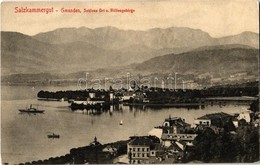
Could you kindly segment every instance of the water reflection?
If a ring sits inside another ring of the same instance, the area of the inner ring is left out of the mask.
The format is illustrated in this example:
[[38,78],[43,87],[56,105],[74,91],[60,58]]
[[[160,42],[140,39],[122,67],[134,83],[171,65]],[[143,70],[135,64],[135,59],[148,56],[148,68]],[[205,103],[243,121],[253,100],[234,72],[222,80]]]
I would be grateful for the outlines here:
[[[202,110],[209,105],[173,105],[169,106],[153,105],[128,105],[118,104],[116,105],[112,105],[108,108],[95,108],[81,109],[83,108],[77,109],[71,109],[72,112],[76,112],[84,114],[93,115],[99,115],[105,112],[105,113],[109,112],[109,115],[112,116],[114,112],[121,113],[125,113],[123,112],[127,109],[130,111],[128,112],[133,112],[135,117],[136,112],[138,111],[142,111],[144,112],[148,110],[157,111],[162,110],[175,108],[176,109],[184,109],[182,108],[189,110]],[[220,108],[222,108],[221,106]]]
[[[223,112],[228,113],[234,113],[238,112],[243,108],[248,108],[248,106],[231,104],[221,105],[213,103],[212,107],[210,102],[208,105],[181,107],[182,106],[172,107],[165,107],[159,106],[155,107],[144,105],[125,106],[121,104],[109,107],[108,109],[100,109],[78,110],[72,111],[68,102],[46,101],[40,101],[36,99],[36,91],[43,88],[35,87],[35,93],[31,93],[31,88],[15,87],[11,89],[5,89],[1,102],[1,142],[2,158],[3,162],[9,162],[9,164],[16,164],[36,160],[43,160],[52,157],[66,155],[70,149],[88,145],[96,135],[101,143],[108,143],[120,140],[124,140],[134,135],[146,135],[155,126],[161,125],[165,118],[169,116],[182,117],[188,123],[192,124],[195,118],[211,113]],[[40,106],[45,110],[44,114],[31,115],[27,114],[20,114],[18,109],[27,104],[35,104]],[[48,131],[54,132],[59,134],[61,138],[58,140],[51,140],[45,137]],[[119,125],[122,119],[124,125]],[[46,90],[51,90],[46,87]]]
[[19,115],[23,115],[27,116],[25,115],[30,116],[35,116],[38,115],[36,116],[40,115],[44,115],[44,113],[31,113],[33,112],[29,113],[19,112]]

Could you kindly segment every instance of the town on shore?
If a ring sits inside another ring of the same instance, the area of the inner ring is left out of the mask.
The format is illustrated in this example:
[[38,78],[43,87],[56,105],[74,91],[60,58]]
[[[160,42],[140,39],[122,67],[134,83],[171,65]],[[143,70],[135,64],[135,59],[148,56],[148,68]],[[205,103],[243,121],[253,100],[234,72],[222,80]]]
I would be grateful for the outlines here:
[[123,88],[119,89],[114,89],[110,86],[109,90],[99,89],[88,89],[72,91],[73,90],[52,92],[48,91],[39,91],[37,95],[39,100],[52,101],[68,101],[72,110],[88,110],[92,109],[101,110],[108,110],[111,105],[116,105],[120,104],[129,105],[162,106],[191,106],[219,104],[224,105],[230,102],[235,102],[241,104],[250,104],[252,101],[257,100],[258,92],[258,81],[254,82],[250,82],[241,84],[222,86],[216,86],[208,88],[202,89],[177,89],[161,88],[142,86],[141,87],[135,84],[129,85],[128,89]]
[[46,101],[68,101],[72,111],[79,110],[91,110],[102,111],[110,108],[110,106],[122,105],[131,106],[139,105],[152,106],[177,106],[182,105],[186,106],[197,105],[225,105],[234,102],[241,104],[249,105],[249,108],[241,110],[240,113],[230,114],[222,112],[208,114],[194,119],[193,123],[187,123],[184,116],[165,116],[166,118],[162,120],[163,125],[151,126],[151,131],[147,132],[147,135],[139,136],[134,135],[120,141],[106,144],[101,144],[98,140],[98,134],[88,146],[71,149],[68,154],[58,157],[22,163],[18,165],[37,164],[110,164],[114,163],[119,164],[142,164],[147,163],[151,164],[190,163],[228,163],[255,162],[259,160],[259,116],[260,118],[259,107],[258,82],[237,85],[219,86],[198,90],[173,90],[158,88],[139,87],[134,84],[127,89],[112,89],[106,90],[90,89],[74,91],[59,91],[55,92],[43,91],[38,91],[38,99]]
[[258,101],[254,101],[250,106],[251,107],[236,114],[228,114],[223,112],[208,114],[194,119],[193,123],[189,123],[185,122],[185,117],[176,117],[170,115],[164,119],[163,124],[158,126],[154,126],[145,136],[131,136],[129,139],[107,144],[102,144],[98,141],[98,137],[94,137],[94,141],[87,146],[71,149],[69,153],[63,156],[41,160],[23,163],[18,165],[39,164],[113,164],[159,164],[182,163],[228,163],[255,162],[259,160],[259,136],[258,132],[259,128],[259,120],[260,114],[259,112]]

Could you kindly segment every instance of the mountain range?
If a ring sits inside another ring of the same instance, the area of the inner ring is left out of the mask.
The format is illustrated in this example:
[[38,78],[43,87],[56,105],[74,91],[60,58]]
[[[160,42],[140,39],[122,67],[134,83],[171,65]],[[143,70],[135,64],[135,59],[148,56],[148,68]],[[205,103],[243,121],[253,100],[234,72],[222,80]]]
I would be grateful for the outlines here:
[[252,73],[256,75],[258,67],[258,60],[259,50],[257,49],[233,48],[227,49],[213,49],[208,50],[204,50],[198,51],[187,52],[175,55],[176,54],[171,54],[153,58],[142,63],[136,66],[135,69],[143,72],[148,71],[151,73],[172,73],[177,72],[183,74],[194,74],[198,75],[199,74],[208,73],[216,77],[233,74],[235,73],[242,72]]
[[259,47],[259,39],[258,34],[251,32],[244,32],[240,34],[236,35],[223,37],[219,38],[215,38],[211,37],[208,33],[198,29],[194,29],[183,27],[172,27],[164,29],[159,28],[155,28],[144,31],[123,30],[108,26],[94,29],[84,27],[78,28],[67,28],[57,29],[53,31],[38,34],[32,37],[40,41],[53,44],[70,43],[80,41],[84,42],[106,49],[115,50],[119,50],[131,48],[136,46],[153,49],[159,50],[160,49],[179,49],[190,48],[190,50],[199,47],[209,45],[215,45],[238,44],[246,45],[257,48]]
[[[225,70],[239,66],[243,70],[255,68],[255,57],[259,47],[259,34],[251,32],[244,32],[240,34],[218,38],[213,38],[207,33],[201,30],[182,27],[173,27],[164,29],[156,28],[144,31],[124,30],[118,29],[114,27],[104,27],[92,29],[85,27],[79,28],[63,28],[31,36],[26,35],[16,32],[1,32],[1,62],[2,75],[47,73],[56,74],[67,74],[82,71],[94,71],[101,72],[97,69],[105,68],[115,71],[115,68],[122,70],[126,69],[137,72],[145,72],[149,73],[156,72],[163,72],[173,70],[178,70],[184,73],[197,72],[199,67],[203,65],[205,70],[217,70],[218,66]],[[234,61],[239,63],[230,65]],[[253,63],[252,68],[248,65]]]

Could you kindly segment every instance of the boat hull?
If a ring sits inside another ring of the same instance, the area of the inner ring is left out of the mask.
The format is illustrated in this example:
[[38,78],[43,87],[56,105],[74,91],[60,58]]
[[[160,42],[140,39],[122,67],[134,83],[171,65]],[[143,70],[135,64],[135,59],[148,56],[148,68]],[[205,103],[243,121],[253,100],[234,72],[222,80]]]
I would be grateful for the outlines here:
[[35,110],[37,111],[24,110],[20,109],[19,111],[22,113],[44,113],[44,110]]
[[60,138],[60,136],[58,135],[48,135],[48,138]]

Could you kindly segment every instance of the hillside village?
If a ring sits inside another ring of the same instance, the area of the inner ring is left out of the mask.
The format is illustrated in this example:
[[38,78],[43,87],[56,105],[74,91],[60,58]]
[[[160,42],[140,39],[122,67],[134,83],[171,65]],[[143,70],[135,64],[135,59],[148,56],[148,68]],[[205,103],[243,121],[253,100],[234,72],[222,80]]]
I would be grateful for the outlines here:
[[[253,153],[252,150],[257,151],[258,149],[257,141],[258,137],[259,119],[259,112],[255,113],[249,110],[245,110],[239,114],[232,115],[221,112],[221,113],[206,114],[194,120],[194,127],[191,127],[191,124],[185,122],[185,119],[178,117],[172,117],[166,118],[162,125],[155,128],[148,133],[149,136],[139,137],[134,138],[128,143],[127,150],[129,163],[154,163],[156,164],[161,163],[166,164],[180,162],[187,162],[197,160],[204,162],[231,162],[231,160],[237,162],[252,162],[257,160],[258,156],[257,152]],[[236,150],[232,151],[229,147],[233,149],[240,144],[243,146],[239,152],[246,152],[242,154],[238,154]],[[232,154],[226,151],[228,155],[224,155],[220,153],[226,149],[233,152]],[[221,151],[216,151],[220,149],[215,146],[218,141],[221,146]],[[152,140],[155,136],[160,140],[160,142]],[[217,139],[217,142],[212,139],[205,139],[209,137],[213,137]],[[233,140],[238,140],[240,143],[235,144]],[[247,134],[250,129],[250,135],[245,135]],[[227,140],[223,138],[229,138],[230,141]],[[251,144],[257,144],[253,147]],[[253,148],[249,148],[250,144]]]

